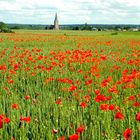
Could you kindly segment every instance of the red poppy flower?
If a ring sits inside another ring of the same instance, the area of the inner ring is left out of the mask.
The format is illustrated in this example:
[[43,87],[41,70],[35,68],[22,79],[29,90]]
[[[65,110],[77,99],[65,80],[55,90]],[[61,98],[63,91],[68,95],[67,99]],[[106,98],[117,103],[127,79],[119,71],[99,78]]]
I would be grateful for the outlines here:
[[69,91],[73,91],[76,90],[77,87],[75,85],[71,85],[68,89]]
[[84,126],[79,126],[76,130],[76,134],[81,133],[84,131]]
[[106,104],[100,104],[100,109],[104,111],[106,111],[108,109],[108,105]]
[[115,115],[115,119],[124,119],[124,117],[122,113],[121,112],[117,112]]
[[108,109],[112,111],[113,110],[115,109],[114,105],[112,104],[108,106]]
[[1,65],[0,68],[0,70],[6,70],[6,65]]
[[8,118],[4,118],[4,123],[9,123],[10,121],[10,119]]
[[3,121],[1,117],[0,119],[0,129],[1,129],[3,125]]
[[86,102],[89,102],[90,100],[90,96],[88,95],[86,95],[83,97]]
[[28,123],[30,122],[30,117],[24,117],[24,119],[23,120]]
[[100,58],[103,60],[107,60],[106,56],[102,55]]
[[31,117],[22,117],[21,115],[20,120],[20,121],[24,121],[28,123],[29,123],[31,119],[29,118]]
[[62,103],[61,99],[58,99],[54,102],[59,105],[59,104],[63,104]]
[[132,132],[130,128],[128,128],[123,132],[123,136],[126,140],[130,140],[129,139],[131,136]]
[[58,132],[58,130],[54,129],[52,129],[52,133],[55,134],[59,133]]
[[69,136],[69,140],[78,140],[79,138],[80,137],[76,134],[71,135]]
[[94,91],[96,95],[99,95],[100,94],[100,90],[99,89],[95,89]]
[[58,140],[65,140],[64,136],[60,137],[59,136]]
[[102,88],[103,87],[107,86],[107,81],[102,81],[101,84]]
[[108,92],[112,92],[117,94],[118,92],[116,86],[113,86],[109,88],[108,91]]
[[136,113],[136,117],[135,117],[137,121],[140,121],[140,113]]
[[120,85],[121,83],[120,79],[119,81],[116,82],[117,85]]
[[136,102],[135,103],[134,101],[133,106],[138,107],[140,106],[140,103]]
[[95,99],[96,102],[102,102],[110,100],[112,97],[110,96],[106,97],[105,95],[102,95],[100,94],[96,96]]
[[14,80],[10,79],[8,80],[7,81],[8,84],[13,84]]
[[81,102],[80,105],[81,108],[83,108],[87,107],[87,104],[85,102]]
[[82,74],[82,70],[80,68],[78,71],[79,74]]
[[27,100],[31,98],[30,97],[29,95],[25,95],[27,96],[23,96],[25,97],[23,98]]
[[89,85],[92,84],[92,79],[85,81],[85,85]]
[[128,100],[135,100],[135,97],[133,96],[129,96]]
[[12,104],[11,108],[12,107],[14,109],[18,109],[18,105],[16,104]]

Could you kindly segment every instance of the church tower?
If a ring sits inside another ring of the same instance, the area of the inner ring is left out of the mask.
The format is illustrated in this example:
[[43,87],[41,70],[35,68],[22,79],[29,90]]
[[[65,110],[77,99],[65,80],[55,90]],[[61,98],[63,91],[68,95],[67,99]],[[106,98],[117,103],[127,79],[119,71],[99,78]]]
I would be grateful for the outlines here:
[[55,17],[54,24],[54,28],[55,30],[59,30],[59,24],[57,14],[56,12]]

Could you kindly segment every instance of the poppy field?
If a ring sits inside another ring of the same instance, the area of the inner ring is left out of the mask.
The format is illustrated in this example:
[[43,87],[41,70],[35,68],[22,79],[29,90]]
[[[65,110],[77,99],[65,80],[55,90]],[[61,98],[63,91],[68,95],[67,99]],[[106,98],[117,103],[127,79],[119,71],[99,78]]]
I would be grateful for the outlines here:
[[5,140],[140,140],[140,34],[126,33],[121,32],[114,36],[111,32],[102,32],[62,31],[16,31],[16,33],[1,33],[0,36],[0,139]]

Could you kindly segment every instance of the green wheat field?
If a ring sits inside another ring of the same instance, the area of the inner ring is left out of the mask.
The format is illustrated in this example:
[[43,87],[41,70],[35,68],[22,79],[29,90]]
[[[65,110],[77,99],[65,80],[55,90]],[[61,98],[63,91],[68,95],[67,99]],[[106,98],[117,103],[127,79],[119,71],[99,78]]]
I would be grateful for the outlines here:
[[19,30],[15,30],[15,33],[1,33],[0,36],[0,139],[3,140],[124,140],[140,140],[140,32],[112,32],[76,31],[61,30],[57,31]]

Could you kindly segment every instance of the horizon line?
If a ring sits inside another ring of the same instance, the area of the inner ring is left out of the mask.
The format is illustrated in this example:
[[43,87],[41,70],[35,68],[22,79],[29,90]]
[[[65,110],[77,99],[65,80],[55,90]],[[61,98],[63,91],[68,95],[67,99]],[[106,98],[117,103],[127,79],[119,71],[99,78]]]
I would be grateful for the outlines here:
[[[65,23],[63,24],[59,24],[59,26],[66,25],[83,25],[87,24],[88,25],[136,25],[140,26],[140,24],[134,23]],[[13,24],[26,25],[54,25],[52,24],[48,24],[34,23],[36,24],[32,23],[8,23],[4,22],[4,23],[9,24]]]

